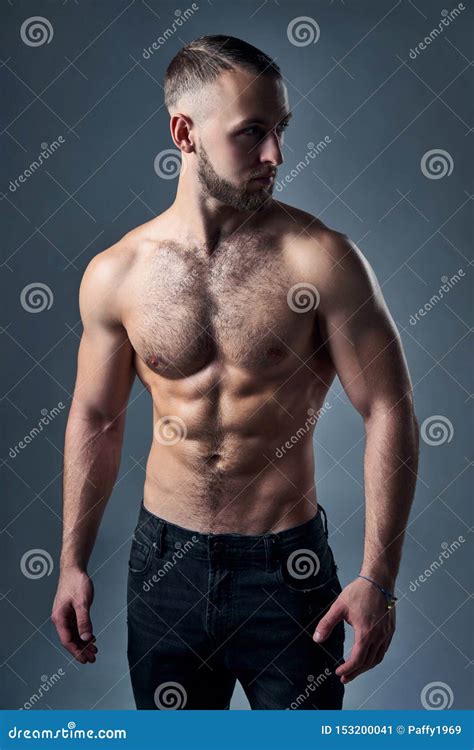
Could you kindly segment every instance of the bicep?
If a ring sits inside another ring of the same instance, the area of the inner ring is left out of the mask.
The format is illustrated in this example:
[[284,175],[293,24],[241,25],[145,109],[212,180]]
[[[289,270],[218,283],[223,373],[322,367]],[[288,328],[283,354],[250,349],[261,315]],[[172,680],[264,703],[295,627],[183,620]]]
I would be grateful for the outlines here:
[[118,424],[124,420],[127,403],[135,374],[133,363],[133,349],[116,311],[116,294],[110,269],[105,268],[98,263],[92,263],[84,275],[80,291],[80,306],[83,331],[79,347],[77,363],[77,371],[72,408],[81,414],[108,424],[114,423]]
[[341,383],[352,404],[365,419],[378,408],[389,409],[399,407],[412,406],[412,388],[409,373],[398,330],[388,309],[373,270],[356,246],[347,239],[343,242],[341,264],[333,267],[332,279],[321,296],[321,312],[325,343]]
[[74,409],[105,423],[111,423],[124,418],[128,399],[134,378],[133,351],[126,333],[94,327],[83,331],[78,353],[77,372],[73,401]]

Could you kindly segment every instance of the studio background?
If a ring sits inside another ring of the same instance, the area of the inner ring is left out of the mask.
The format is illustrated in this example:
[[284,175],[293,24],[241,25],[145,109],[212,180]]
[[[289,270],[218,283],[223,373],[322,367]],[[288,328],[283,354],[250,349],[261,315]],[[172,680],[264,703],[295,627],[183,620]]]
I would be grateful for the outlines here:
[[[120,471],[89,567],[96,588],[92,617],[100,651],[95,665],[78,665],[61,646],[49,617],[57,583],[61,525],[63,438],[74,382],[81,327],[78,305],[79,282],[88,261],[131,229],[167,208],[175,196],[178,168],[163,100],[162,79],[167,64],[183,44],[201,35],[229,33],[251,42],[277,60],[286,81],[294,117],[285,137],[284,160],[278,171],[275,198],[310,212],[355,241],[373,266],[402,339],[414,389],[416,411],[421,427],[419,478],[397,583],[397,630],[383,663],[346,686],[345,709],[469,708],[472,691],[472,612],[468,594],[472,578],[470,428],[472,209],[472,8],[433,1],[311,2],[264,0],[235,3],[206,0],[184,6],[153,0],[22,2],[10,0],[1,9],[1,184],[3,316],[2,329],[2,571],[1,708],[134,709],[126,659],[126,585],[128,552],[142,494],[146,458],[152,437],[151,401],[137,378],[130,398]],[[328,512],[330,537],[343,587],[359,573],[362,556],[364,513],[363,469],[364,425],[336,380],[326,399],[332,406],[317,428],[315,443],[319,500]],[[247,709],[248,704],[240,686],[233,696],[232,709]],[[43,681],[59,674],[52,687],[38,696]],[[49,154],[38,168],[27,170],[45,149]],[[40,35],[27,27],[40,15]],[[346,653],[352,646],[352,628],[347,626]]]

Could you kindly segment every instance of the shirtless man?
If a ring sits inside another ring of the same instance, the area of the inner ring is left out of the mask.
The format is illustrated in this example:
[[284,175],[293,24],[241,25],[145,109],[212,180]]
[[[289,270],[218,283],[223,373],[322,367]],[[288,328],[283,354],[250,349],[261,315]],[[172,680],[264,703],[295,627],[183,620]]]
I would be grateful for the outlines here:
[[[84,329],[79,349],[77,379],[66,430],[64,474],[64,527],[60,577],[52,615],[62,643],[80,663],[95,662],[97,650],[90,615],[93,587],[87,568],[99,525],[118,473],[128,397],[136,373],[152,397],[154,427],[138,521],[130,550],[128,594],[128,657],[136,708],[228,708],[236,678],[241,682],[253,708],[341,708],[345,684],[381,662],[395,631],[395,610],[391,601],[415,485],[418,460],[418,423],[414,412],[412,387],[400,340],[372,268],[351,240],[308,213],[274,199],[272,192],[277,168],[282,162],[283,133],[291,113],[279,67],[259,50],[233,37],[211,36],[190,42],[169,64],[164,82],[172,138],[183,159],[175,199],[169,208],[90,260],[80,287],[80,308]],[[361,568],[349,572],[353,580],[342,590],[316,490],[313,445],[314,427],[336,373],[365,426],[365,540]],[[353,626],[355,641],[349,657],[343,660],[344,621]]]

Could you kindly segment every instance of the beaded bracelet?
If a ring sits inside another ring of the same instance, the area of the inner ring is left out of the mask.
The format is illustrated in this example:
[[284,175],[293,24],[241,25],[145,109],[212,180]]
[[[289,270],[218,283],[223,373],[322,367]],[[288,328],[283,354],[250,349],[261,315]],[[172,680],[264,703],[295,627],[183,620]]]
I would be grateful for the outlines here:
[[386,599],[387,603],[387,609],[391,609],[395,606],[395,602],[398,598],[393,593],[389,592],[370,578],[366,576],[359,574],[357,577],[363,578],[369,581],[375,585],[384,595]]

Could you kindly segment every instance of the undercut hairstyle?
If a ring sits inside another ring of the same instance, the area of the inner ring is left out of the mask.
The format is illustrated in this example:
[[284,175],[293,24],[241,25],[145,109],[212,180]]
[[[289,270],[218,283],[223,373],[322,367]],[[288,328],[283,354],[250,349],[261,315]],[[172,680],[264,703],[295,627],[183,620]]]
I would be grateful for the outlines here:
[[169,113],[174,108],[183,96],[190,94],[198,98],[203,87],[213,82],[225,71],[230,71],[240,68],[258,75],[270,76],[281,78],[281,71],[278,65],[266,54],[252,45],[238,38],[225,35],[210,35],[198,38],[185,45],[175,56],[168,65],[164,79],[164,100]]

